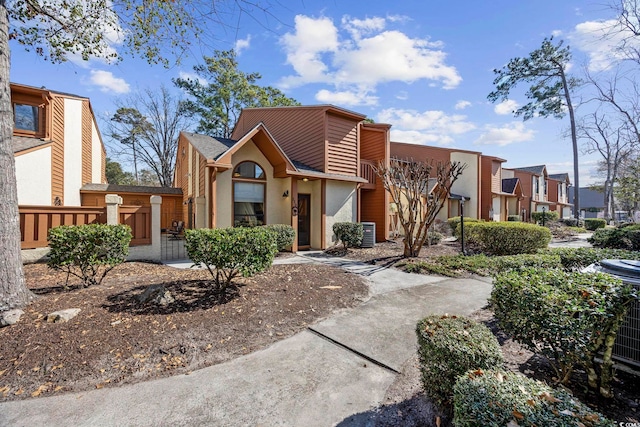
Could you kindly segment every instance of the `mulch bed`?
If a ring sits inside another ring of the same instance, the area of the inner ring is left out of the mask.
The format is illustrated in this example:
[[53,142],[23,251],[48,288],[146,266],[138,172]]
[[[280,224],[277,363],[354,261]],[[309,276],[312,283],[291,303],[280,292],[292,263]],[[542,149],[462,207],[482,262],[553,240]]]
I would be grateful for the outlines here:
[[[102,285],[88,288],[64,288],[65,274],[52,271],[46,265],[38,264],[24,266],[28,287],[39,297],[25,309],[25,313],[17,324],[0,329],[0,401],[19,399],[106,387],[183,373],[222,362],[264,348],[277,341],[292,335],[341,308],[355,306],[368,296],[368,288],[361,278],[332,267],[317,264],[275,265],[265,272],[250,278],[239,278],[224,296],[214,290],[209,273],[205,270],[182,270],[155,264],[132,262],[121,265],[108,274]],[[173,295],[175,302],[165,306],[138,303],[134,298],[152,284],[163,284]],[[46,318],[48,313],[69,308],[82,309],[76,317],[65,323],[48,323]]]

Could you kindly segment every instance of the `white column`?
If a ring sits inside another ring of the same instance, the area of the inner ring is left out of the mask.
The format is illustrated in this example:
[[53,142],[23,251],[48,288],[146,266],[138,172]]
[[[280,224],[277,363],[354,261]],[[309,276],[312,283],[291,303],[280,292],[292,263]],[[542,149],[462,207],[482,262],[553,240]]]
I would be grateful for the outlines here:
[[119,224],[119,207],[123,202],[123,198],[115,194],[108,194],[105,196],[105,200],[107,212],[107,225],[115,225]]

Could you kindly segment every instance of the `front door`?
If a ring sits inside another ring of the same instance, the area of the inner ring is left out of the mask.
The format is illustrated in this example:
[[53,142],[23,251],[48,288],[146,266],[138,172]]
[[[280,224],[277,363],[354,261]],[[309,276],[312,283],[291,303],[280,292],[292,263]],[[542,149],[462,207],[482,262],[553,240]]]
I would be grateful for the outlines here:
[[306,248],[310,247],[310,194],[298,194],[298,247]]

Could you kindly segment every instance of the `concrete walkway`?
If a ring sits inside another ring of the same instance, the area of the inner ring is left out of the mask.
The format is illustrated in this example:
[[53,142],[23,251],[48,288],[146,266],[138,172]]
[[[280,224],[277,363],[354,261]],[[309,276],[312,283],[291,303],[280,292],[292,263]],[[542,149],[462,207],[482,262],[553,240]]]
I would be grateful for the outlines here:
[[428,314],[468,314],[484,306],[491,290],[491,284],[489,280],[456,279],[410,274],[393,269],[377,267],[346,259],[322,256],[316,253],[306,253],[277,262],[305,263],[318,262],[334,265],[365,277],[369,281],[371,298],[360,306],[342,311],[298,334],[255,353],[191,373],[137,384],[44,398],[10,402],[0,404],[0,426],[279,426],[333,426],[355,414],[368,411],[382,403],[386,390],[394,380],[403,363],[416,353],[416,341],[414,329],[417,321]]

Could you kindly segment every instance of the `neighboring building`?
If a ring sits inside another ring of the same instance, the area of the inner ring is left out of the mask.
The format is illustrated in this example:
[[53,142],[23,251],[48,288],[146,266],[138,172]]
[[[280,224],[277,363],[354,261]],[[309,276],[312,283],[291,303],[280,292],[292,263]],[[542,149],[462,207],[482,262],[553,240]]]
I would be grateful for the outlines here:
[[490,221],[506,221],[510,215],[521,215],[521,202],[524,197],[522,188],[519,178],[504,178],[503,173],[502,164],[507,160],[496,157],[481,155],[481,174],[480,178],[481,196],[481,218]]
[[18,199],[19,205],[60,206],[81,206],[80,188],[87,183],[106,183],[105,168],[106,154],[89,99],[84,97],[50,90],[11,83],[11,96],[15,122],[12,142],[15,156]]
[[545,165],[532,166],[508,169],[503,167],[502,172],[503,178],[518,178],[521,184],[523,193],[523,198],[520,205],[524,215],[523,216],[527,221],[531,219],[531,212],[541,212],[543,208],[547,211],[551,210],[551,207],[557,204],[548,200],[548,176]]
[[[398,142],[391,142],[390,154],[392,158],[403,160],[445,162],[453,162],[457,161],[466,164],[466,168],[451,188],[451,196],[437,217],[444,220],[448,218],[460,215],[460,198],[465,197],[464,216],[475,218],[481,218],[481,203],[480,199],[481,193],[480,183],[481,179],[481,153],[472,151],[445,148]],[[435,167],[433,173],[435,177]]]
[[326,248],[334,243],[332,227],[335,222],[352,222],[372,220],[377,224],[377,240],[385,239],[388,232],[389,210],[387,196],[373,173],[373,165],[388,158],[388,125],[363,123],[366,116],[330,105],[244,109],[240,116],[230,139],[214,138],[208,136],[182,132],[179,139],[175,178],[175,185],[182,188],[186,210],[184,214],[185,221],[193,227],[226,227],[240,225],[291,224],[298,233],[293,248]]
[[[580,206],[576,208],[579,210],[580,217],[587,218],[603,218],[604,216],[605,205],[604,200],[604,193],[593,189],[589,187],[581,187],[579,190],[579,200]],[[570,189],[568,201],[573,204],[574,197],[573,188]]]
[[548,200],[555,204],[551,206],[551,210],[558,212],[560,218],[570,218],[572,211],[572,205],[569,201],[568,191],[570,184],[569,173],[562,173],[560,174],[548,174]]

